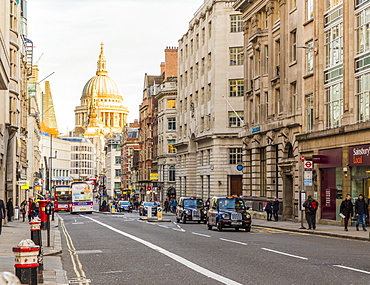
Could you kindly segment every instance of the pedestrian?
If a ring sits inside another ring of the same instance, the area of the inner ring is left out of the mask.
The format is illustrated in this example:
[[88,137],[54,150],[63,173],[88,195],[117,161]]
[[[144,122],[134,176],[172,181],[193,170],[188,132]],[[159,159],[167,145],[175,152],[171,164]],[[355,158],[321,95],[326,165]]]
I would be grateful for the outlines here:
[[315,230],[316,228],[316,212],[318,208],[318,203],[317,201],[313,199],[311,195],[308,195],[308,199],[303,203],[304,208],[305,206],[306,219],[308,224],[308,228],[309,230],[311,229]]
[[347,194],[345,199],[346,200],[342,201],[340,208],[340,212],[341,216],[344,218],[344,223],[345,231],[348,231],[348,222],[351,216],[352,218],[353,214],[353,205],[351,201],[351,195],[349,194]]
[[267,214],[267,221],[272,221],[272,201],[270,201],[272,200],[268,201],[265,207],[265,210]]
[[29,198],[28,203],[28,219],[30,223],[31,221],[35,216],[36,207],[35,203],[34,203],[32,198]]
[[359,225],[360,221],[362,221],[362,225],[363,231],[367,231],[366,226],[366,218],[368,214],[368,206],[364,198],[363,194],[359,194],[358,198],[355,203],[355,213],[357,218],[356,223],[356,230],[359,231]]
[[169,207],[169,202],[167,198],[164,203],[164,210],[166,213],[170,210]]
[[209,209],[210,203],[210,199],[208,196],[208,198],[205,205],[207,209]]
[[20,211],[22,215],[22,219],[24,223],[25,222],[25,218],[27,211],[27,202],[25,199],[20,205]]
[[174,213],[176,212],[177,202],[175,199],[172,199],[171,204],[171,212]]
[[7,203],[6,206],[8,221],[9,222],[13,221],[12,220],[13,215],[14,217],[14,208],[12,200],[12,198],[9,198]]
[[5,220],[6,215],[5,204],[3,200],[1,198],[0,200],[0,235],[1,235],[3,220],[3,219]]
[[272,211],[274,219],[274,222],[277,222],[278,220],[279,203],[279,202],[277,197],[275,197],[273,202],[272,203]]

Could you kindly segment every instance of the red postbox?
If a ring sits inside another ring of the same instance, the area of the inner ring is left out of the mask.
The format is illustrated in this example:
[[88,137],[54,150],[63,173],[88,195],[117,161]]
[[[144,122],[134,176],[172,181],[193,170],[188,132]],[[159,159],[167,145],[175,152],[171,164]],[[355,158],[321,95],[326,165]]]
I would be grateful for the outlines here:
[[46,214],[46,205],[51,202],[48,200],[40,200],[39,203],[39,213],[41,221],[41,228],[42,230],[46,230],[47,229],[47,225],[49,221],[49,215]]

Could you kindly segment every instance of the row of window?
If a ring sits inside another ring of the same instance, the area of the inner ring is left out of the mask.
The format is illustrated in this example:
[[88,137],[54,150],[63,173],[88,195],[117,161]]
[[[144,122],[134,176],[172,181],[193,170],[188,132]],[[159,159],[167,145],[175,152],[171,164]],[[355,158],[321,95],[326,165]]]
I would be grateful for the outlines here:
[[71,175],[91,175],[93,174],[93,170],[91,169],[71,169],[70,172]]
[[76,151],[81,152],[81,151],[92,152],[92,147],[88,146],[72,146],[72,151]]

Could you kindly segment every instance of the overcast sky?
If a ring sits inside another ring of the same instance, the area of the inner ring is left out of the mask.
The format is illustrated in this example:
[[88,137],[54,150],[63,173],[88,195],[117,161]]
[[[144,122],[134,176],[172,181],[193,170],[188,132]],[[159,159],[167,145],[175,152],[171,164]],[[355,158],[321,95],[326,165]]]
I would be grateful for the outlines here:
[[65,133],[74,129],[74,108],[80,104],[80,99],[84,85],[96,73],[98,56],[100,52],[100,43],[104,42],[108,74],[117,84],[124,99],[124,105],[128,107],[130,112],[128,121],[132,122],[140,116],[138,110],[142,97],[144,74],[160,75],[160,64],[164,59],[164,49],[168,46],[178,46],[178,41],[187,31],[189,22],[198,8],[203,4],[204,0],[61,0],[33,0],[28,2],[28,38],[34,42],[34,63],[38,61],[40,71],[39,80],[54,72],[49,78],[58,124],[59,132]]

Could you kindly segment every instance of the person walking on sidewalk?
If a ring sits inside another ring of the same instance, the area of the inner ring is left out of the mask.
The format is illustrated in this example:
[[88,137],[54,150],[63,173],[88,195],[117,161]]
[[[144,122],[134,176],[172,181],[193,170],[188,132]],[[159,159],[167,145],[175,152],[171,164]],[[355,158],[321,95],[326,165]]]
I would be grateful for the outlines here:
[[357,218],[356,223],[356,230],[359,231],[359,224],[361,220],[362,222],[362,227],[364,231],[367,231],[366,226],[366,217],[368,214],[368,206],[364,199],[364,198],[363,194],[359,194],[358,199],[355,203],[355,213]]
[[272,210],[274,218],[274,221],[277,222],[278,220],[279,203],[279,202],[277,197],[275,197],[273,202],[272,203]]
[[306,219],[308,224],[308,228],[309,230],[311,229],[315,230],[316,228],[316,212],[318,208],[318,203],[317,201],[313,199],[311,195],[308,195],[308,199],[303,203],[304,208],[305,206]]
[[1,234],[2,228],[3,218],[4,220],[6,216],[5,205],[4,201],[1,198],[0,200],[0,236]]
[[20,205],[20,211],[22,215],[22,219],[24,223],[25,222],[25,218],[27,211],[27,202],[25,199]]
[[272,201],[268,201],[265,207],[265,210],[267,214],[267,221],[272,221]]
[[34,203],[32,198],[29,198],[28,207],[28,219],[30,223],[31,221],[35,216],[36,207],[35,203]]
[[8,222],[11,222],[12,220],[13,215],[14,217],[14,208],[12,200],[12,198],[9,198],[6,206],[7,212]]
[[351,201],[351,195],[349,194],[347,194],[345,199],[346,200],[342,201],[340,208],[340,212],[344,217],[344,223],[345,231],[348,231],[348,222],[351,216],[352,218],[353,214],[353,205]]

